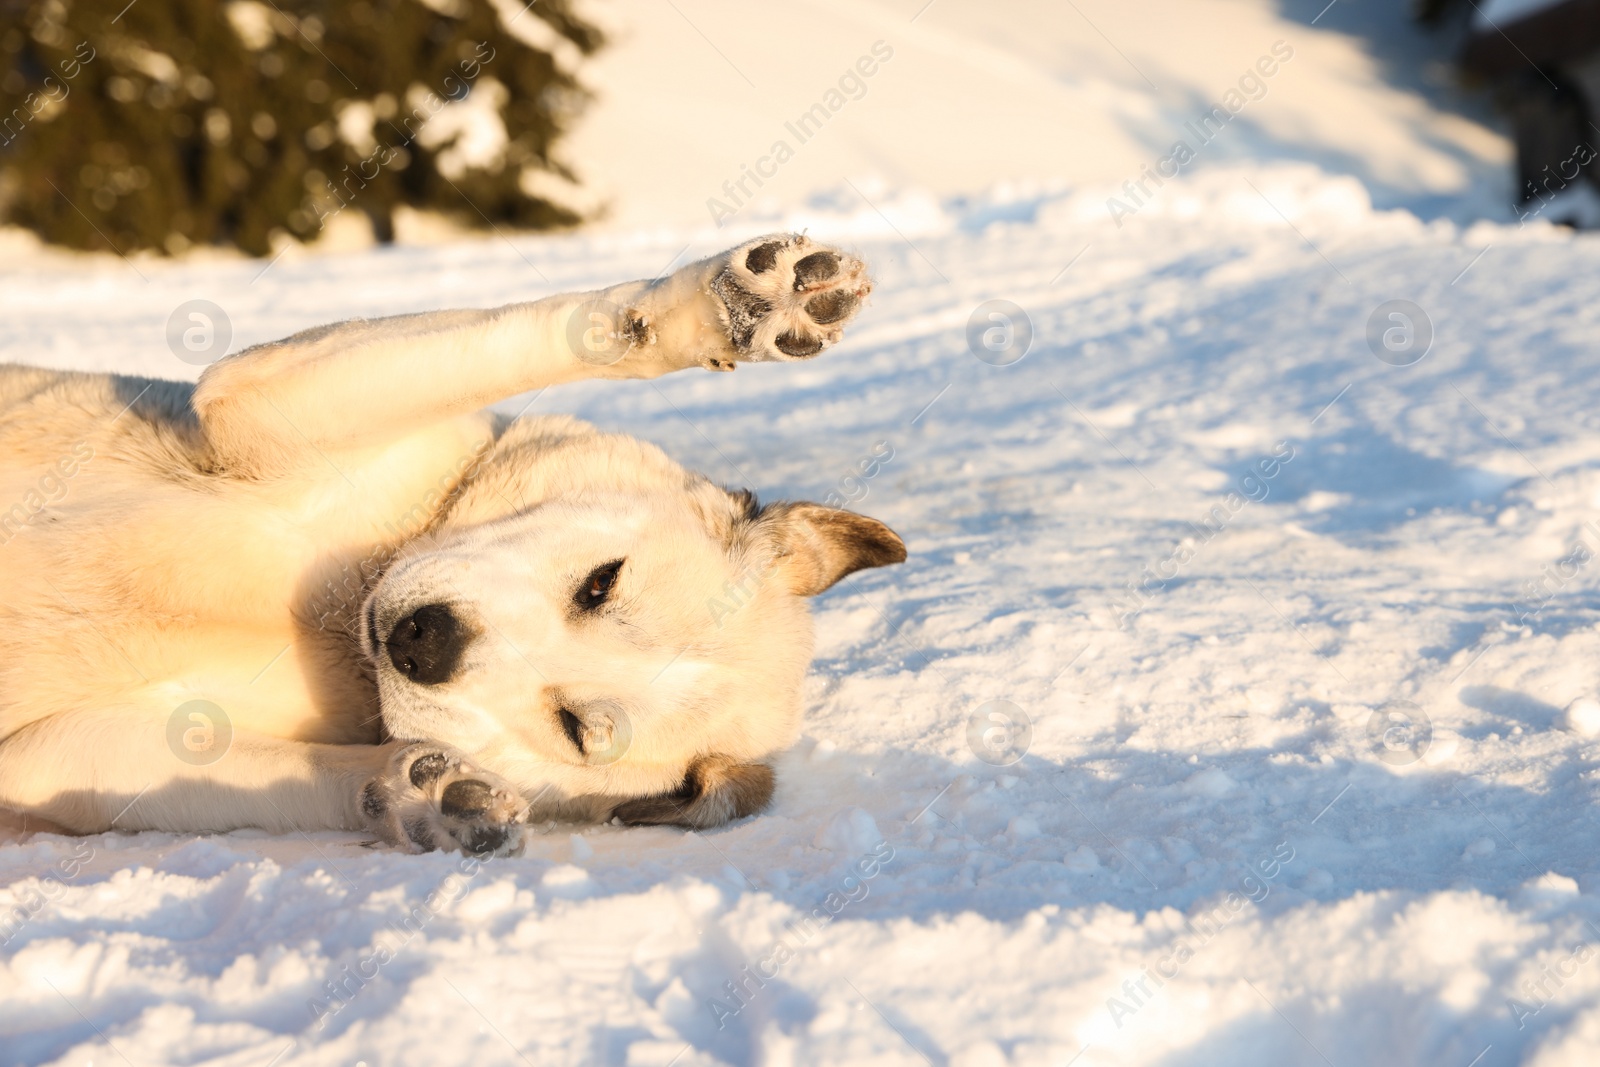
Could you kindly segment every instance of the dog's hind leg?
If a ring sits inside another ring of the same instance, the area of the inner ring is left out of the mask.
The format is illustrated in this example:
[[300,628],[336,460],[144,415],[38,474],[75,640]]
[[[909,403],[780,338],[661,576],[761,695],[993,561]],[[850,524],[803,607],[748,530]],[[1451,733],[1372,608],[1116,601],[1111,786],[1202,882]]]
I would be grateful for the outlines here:
[[738,362],[809,359],[837,340],[871,288],[864,267],[856,258],[795,235],[778,235],[753,241],[658,278],[487,310],[444,311],[327,326],[244,351],[212,366],[202,377],[194,402],[217,466],[238,473],[265,473],[300,458],[310,463],[329,453],[379,447],[461,418],[504,398],[566,382],[599,378],[649,378],[694,366],[728,371]]

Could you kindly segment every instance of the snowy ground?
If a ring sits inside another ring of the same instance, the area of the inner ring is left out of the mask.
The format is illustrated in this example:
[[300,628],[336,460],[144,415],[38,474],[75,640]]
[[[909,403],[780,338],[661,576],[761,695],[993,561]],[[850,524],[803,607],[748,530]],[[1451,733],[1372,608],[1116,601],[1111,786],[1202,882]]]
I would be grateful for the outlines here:
[[[1502,211],[1510,186],[1510,145],[1489,127],[1483,97],[1453,90],[1445,67],[1446,43],[1409,23],[1406,3],[1330,3],[1325,0],[886,0],[791,0],[779,5],[735,0],[593,0],[589,8],[613,29],[613,43],[584,72],[598,100],[566,145],[573,164],[611,210],[605,226],[621,230],[709,221],[714,199],[743,212],[742,203],[786,205],[865,173],[951,197],[986,188],[997,180],[1121,184],[1169,152],[1185,121],[1197,121],[1280,43],[1293,57],[1245,88],[1250,100],[1223,135],[1205,147],[1203,162],[1298,158],[1363,180],[1379,207],[1406,205],[1427,215]],[[819,131],[795,123],[819,102],[833,109]],[[866,76],[840,84],[860,59],[885,55]],[[780,163],[772,150],[781,140],[794,152]],[[724,189],[760,169],[741,189]]]
[[[608,232],[302,257],[157,263],[45,255],[10,237],[0,267],[6,359],[178,377],[196,373],[166,350],[167,313],[195,297],[227,309],[236,348],[334,318],[516,300],[649,274],[763,231],[798,225],[864,254],[878,279],[872,303],[845,344],[816,363],[553,391],[534,404],[644,436],[716,477],[772,496],[847,497],[906,536],[908,564],[865,574],[822,597],[804,740],[784,758],[771,811],[717,832],[551,828],[520,858],[463,870],[459,859],[372,852],[355,837],[36,836],[1,847],[0,1065],[288,1065],[825,1064],[1484,1067],[1591,1064],[1600,1045],[1600,722],[1562,716],[1571,700],[1600,696],[1600,415],[1600,240],[1470,218],[1502,211],[1505,143],[1399,75],[1386,16],[1334,5],[1207,0],[1146,18],[1083,0],[1084,23],[1005,0],[1006,19],[941,2],[896,36],[896,61],[784,175],[793,185],[715,229],[702,202],[762,148],[761,123],[807,107],[874,38],[887,6],[797,1],[792,38],[722,7],[685,1],[632,12],[645,42],[677,25],[676,81],[615,71],[589,143],[668,162],[617,178],[621,207]],[[1297,52],[1196,166],[1114,226],[1105,202],[1282,36]],[[1431,324],[1431,346],[1393,352],[1367,339],[1376,308],[1410,300]],[[981,345],[993,300],[1024,309],[1032,347],[1010,366]],[[678,123],[725,154],[669,137],[674,100],[729,112],[728,127]],[[714,40],[769,93],[759,112],[725,86]],[[930,119],[961,160],[925,157],[904,124]],[[833,41],[822,83],[784,67]],[[1007,700],[1030,728],[1009,733],[982,715]],[[1041,178],[962,198],[986,174]],[[647,89],[662,106],[624,138],[616,116],[645,114]],[[987,741],[1021,758],[998,767]]]
[[[1562,726],[1559,709],[1600,686],[1600,598],[1572,546],[1600,549],[1600,415],[1595,415],[1600,245],[1540,227],[1455,226],[1372,210],[1354,180],[1283,166],[1200,174],[1115,228],[1098,193],[954,206],[883,192],[880,208],[754,221],[755,228],[801,223],[866,255],[880,283],[854,337],[818,363],[552,392],[536,403],[649,437],[728,483],[813,499],[842,489],[861,458],[893,448],[859,505],[907,536],[910,563],[860,577],[822,598],[805,738],[781,763],[781,788],[770,813],[711,834],[605,828],[537,837],[527,855],[462,876],[456,859],[372,853],[351,837],[42,837],[0,849],[0,895],[31,914],[0,957],[0,1063],[329,1064],[671,1063],[1370,1064],[1588,1063],[1600,1038],[1600,833],[1594,821],[1600,742]],[[201,295],[229,309],[239,345],[340,315],[508,300],[655,271],[696,251],[678,238],[530,238],[279,263],[152,265],[8,269],[7,351],[49,363],[182,375],[161,339],[167,308]],[[975,307],[998,298],[1024,307],[1035,335],[1025,359],[1003,368],[973,358],[965,328]],[[1365,338],[1370,313],[1391,298],[1422,306],[1436,335],[1423,360],[1376,359]],[[990,766],[968,742],[971,717],[992,700],[1013,701],[1031,721],[1031,745],[1014,766]],[[1117,627],[1134,583],[1239,486],[1251,496]],[[1373,737],[1373,714],[1397,700],[1432,728]],[[777,973],[740,1002],[724,989],[747,966]],[[839,916],[807,935],[793,925],[817,909]],[[438,891],[416,934],[402,921]]]

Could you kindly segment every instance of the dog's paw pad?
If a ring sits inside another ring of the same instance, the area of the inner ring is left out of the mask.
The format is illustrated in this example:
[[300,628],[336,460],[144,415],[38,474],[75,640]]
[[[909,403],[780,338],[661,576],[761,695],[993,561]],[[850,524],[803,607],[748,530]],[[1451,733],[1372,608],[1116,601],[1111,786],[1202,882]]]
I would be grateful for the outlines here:
[[379,783],[374,781],[366,784],[363,790],[361,798],[361,807],[362,813],[370,822],[378,822],[384,819],[388,811],[388,805]]
[[838,257],[831,252],[821,251],[803,257],[795,263],[793,269],[795,291],[809,290],[837,276],[840,266]]
[[505,855],[520,852],[528,806],[514,785],[471,763],[463,754],[440,744],[420,743],[404,747],[392,758],[386,771],[363,787],[359,808],[368,822],[389,844],[416,851],[450,850],[475,855]]
[[441,752],[429,752],[417,758],[412,762],[408,776],[413,786],[419,789],[425,789],[445,773],[449,767],[449,758]]
[[714,288],[723,303],[726,317],[725,322],[729,336],[736,350],[746,353],[751,349],[756,333],[773,309],[772,304],[743,287],[726,272],[714,284]]
[[631,345],[641,347],[655,344],[657,337],[653,324],[646,314],[636,309],[630,309],[626,316],[626,332],[627,338]]
[[819,353],[824,346],[823,342],[820,338],[794,334],[786,332],[778,336],[774,342],[775,347],[786,355],[796,358],[808,358]]
[[767,241],[751,249],[747,255],[745,261],[747,269],[753,274],[761,274],[773,269],[777,262],[778,254],[784,246],[784,241]]
[[805,303],[805,310],[818,325],[830,325],[846,319],[852,315],[859,306],[860,300],[856,294],[843,290],[832,290],[812,297]]
[[475,818],[486,814],[491,810],[494,800],[492,789],[484,782],[473,779],[463,779],[452,782],[443,792],[440,801],[440,809],[444,815],[454,818]]
[[803,235],[762,238],[733,252],[710,287],[722,303],[723,321],[731,345],[742,360],[775,361],[812,358],[842,337],[843,327],[858,311],[872,286],[863,263],[854,257],[834,249],[820,248]]

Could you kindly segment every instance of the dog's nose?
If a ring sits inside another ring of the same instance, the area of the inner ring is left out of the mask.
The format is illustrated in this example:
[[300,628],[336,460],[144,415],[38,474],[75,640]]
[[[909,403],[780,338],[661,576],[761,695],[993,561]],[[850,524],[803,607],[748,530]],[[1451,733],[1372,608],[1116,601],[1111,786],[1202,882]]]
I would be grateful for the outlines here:
[[400,674],[421,685],[438,685],[449,681],[457,669],[470,636],[467,629],[446,604],[428,604],[419,608],[398,622],[391,631],[385,643],[390,661]]

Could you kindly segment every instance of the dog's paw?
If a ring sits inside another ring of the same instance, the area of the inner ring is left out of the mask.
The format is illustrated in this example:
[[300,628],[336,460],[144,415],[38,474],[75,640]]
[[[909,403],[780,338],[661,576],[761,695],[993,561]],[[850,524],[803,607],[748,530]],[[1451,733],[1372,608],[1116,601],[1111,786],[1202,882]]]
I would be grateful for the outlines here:
[[444,850],[474,855],[515,855],[521,851],[529,806],[514,785],[472,764],[462,753],[441,744],[421,742],[403,747],[393,755],[383,773],[362,787],[360,810],[370,826],[389,844],[413,852]]
[[803,234],[765,236],[732,251],[711,287],[722,306],[722,321],[737,357],[750,361],[788,361],[812,358],[842,337],[844,326],[855,316],[872,287],[864,263],[848,254],[813,242]]

